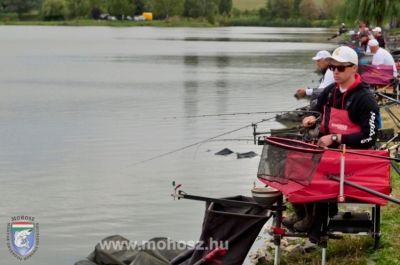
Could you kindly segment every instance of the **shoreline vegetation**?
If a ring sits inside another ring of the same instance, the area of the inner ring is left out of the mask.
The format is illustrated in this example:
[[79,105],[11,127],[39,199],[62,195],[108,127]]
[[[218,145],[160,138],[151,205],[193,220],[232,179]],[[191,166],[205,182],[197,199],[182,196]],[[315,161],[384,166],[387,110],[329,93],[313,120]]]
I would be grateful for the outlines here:
[[[9,0],[0,0],[0,25],[80,26],[106,26],[119,27],[142,26],[173,27],[209,27],[232,26],[260,26],[283,27],[327,27],[338,25],[336,10],[345,0],[328,0],[328,5],[325,1],[319,0],[259,0],[141,0],[22,0],[17,1]],[[144,13],[151,13],[151,19],[144,18]]]
[[[81,26],[108,26],[117,27],[140,26],[175,27],[209,27],[232,26],[260,26],[283,27],[328,27],[340,24],[335,11],[345,0],[243,0],[115,0],[0,0],[0,25]],[[151,19],[144,18],[144,13],[151,13]]]
[[377,5],[375,0],[201,0],[65,0],[0,0],[0,25],[28,25],[51,26],[104,26],[119,27],[142,26],[171,27],[205,27],[238,26],[298,27],[337,27],[343,22],[347,23],[348,28],[357,27],[360,20],[371,26],[380,26],[386,29],[400,27],[400,2],[396,0],[388,0],[381,4]]
[[327,28],[332,27],[338,24],[338,22],[334,20],[323,20],[307,21],[303,19],[290,19],[286,20],[280,19],[276,19],[267,21],[261,20],[256,16],[242,16],[244,17],[232,18],[226,18],[222,17],[211,23],[206,18],[190,18],[174,17],[163,20],[141,21],[137,21],[119,20],[115,21],[107,20],[81,19],[51,21],[37,20],[4,20],[0,21],[0,25],[29,26],[99,26],[122,27],[148,26],[159,27],[219,27],[238,26],[283,27],[325,27]]

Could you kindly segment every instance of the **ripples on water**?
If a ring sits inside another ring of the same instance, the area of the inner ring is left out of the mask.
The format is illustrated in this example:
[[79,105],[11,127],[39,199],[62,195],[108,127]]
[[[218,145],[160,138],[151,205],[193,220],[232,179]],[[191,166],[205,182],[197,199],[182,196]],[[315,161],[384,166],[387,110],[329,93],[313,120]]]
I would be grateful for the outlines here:
[[[251,140],[251,127],[221,138],[248,139],[250,141],[212,141],[145,163],[134,165],[139,161],[170,151],[255,122],[271,115],[224,116],[205,118],[180,118],[185,116],[223,113],[286,110],[306,104],[293,99],[295,88],[312,84],[318,77],[313,73],[314,65],[310,59],[319,49],[334,49],[332,45],[323,43],[329,34],[322,29],[264,28],[222,28],[210,29],[172,28],[8,27],[0,27],[1,84],[0,111],[0,147],[1,205],[2,213],[0,221],[5,226],[11,216],[23,214],[35,216],[40,225],[41,240],[39,249],[29,264],[47,264],[51,262],[71,264],[89,253],[100,239],[112,234],[120,234],[132,240],[145,240],[155,236],[168,236],[178,240],[196,240],[199,236],[204,208],[202,203],[191,201],[173,201],[169,196],[172,191],[171,181],[176,180],[189,193],[216,197],[240,194],[248,195],[255,177],[258,158],[237,160],[234,156],[216,158],[213,154],[226,146],[236,152],[261,151]],[[0,244],[0,256],[5,265],[19,263],[11,255],[4,244]],[[268,122],[259,128],[264,129],[281,126],[274,122]],[[5,232],[0,236],[5,243]]]

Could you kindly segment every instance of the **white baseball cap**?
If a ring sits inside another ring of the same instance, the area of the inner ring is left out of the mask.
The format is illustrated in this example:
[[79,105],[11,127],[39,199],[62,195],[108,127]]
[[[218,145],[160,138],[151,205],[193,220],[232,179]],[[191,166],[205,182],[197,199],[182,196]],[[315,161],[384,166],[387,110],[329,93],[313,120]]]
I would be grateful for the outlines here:
[[347,46],[341,46],[337,48],[336,48],[333,53],[329,58],[341,63],[342,63],[348,62],[358,66],[358,56],[356,52],[351,48]]
[[375,28],[371,30],[374,32],[382,32],[382,31],[381,27],[375,27]]
[[372,47],[377,46],[379,46],[379,44],[377,40],[376,39],[372,39],[368,41],[368,46]]
[[327,51],[325,50],[322,50],[318,52],[317,53],[312,59],[312,60],[316,61],[322,59],[328,58],[332,55]]

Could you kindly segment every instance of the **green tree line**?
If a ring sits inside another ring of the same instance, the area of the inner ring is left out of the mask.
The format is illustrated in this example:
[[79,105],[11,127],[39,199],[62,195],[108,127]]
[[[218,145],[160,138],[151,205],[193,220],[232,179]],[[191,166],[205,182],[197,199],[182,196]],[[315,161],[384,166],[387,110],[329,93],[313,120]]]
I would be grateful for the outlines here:
[[23,15],[30,12],[35,12],[41,15],[42,19],[49,20],[71,19],[82,18],[91,18],[94,14],[101,13],[108,13],[117,17],[139,15],[146,11],[153,12],[156,19],[163,19],[175,16],[182,16],[198,18],[198,17],[211,18],[221,15],[226,16],[230,15],[232,8],[232,0],[0,0],[0,12],[4,13],[9,12],[15,12],[19,18],[23,18]]
[[294,25],[299,24],[298,26],[309,25],[313,20],[349,22],[354,25],[358,21],[364,21],[370,24],[381,25],[387,23],[398,25],[400,21],[400,0],[265,0],[265,6],[259,10],[241,11],[234,8],[231,0],[0,0],[0,14],[15,13],[18,19],[23,19],[29,14],[36,14],[36,17],[46,20],[62,20],[96,18],[103,12],[121,18],[128,16],[140,15],[144,12],[152,12],[156,19],[166,19],[174,17],[204,18],[213,24],[217,18],[224,18],[231,21],[246,17],[262,25],[270,23],[274,21],[289,22]]
[[275,19],[279,18],[283,19],[298,18],[309,20],[317,20],[332,19],[355,24],[360,21],[366,22],[367,24],[382,25],[386,23],[389,23],[393,25],[399,24],[400,20],[400,0],[325,0],[321,1],[313,0],[267,0],[265,7],[259,10],[260,17],[266,19]]

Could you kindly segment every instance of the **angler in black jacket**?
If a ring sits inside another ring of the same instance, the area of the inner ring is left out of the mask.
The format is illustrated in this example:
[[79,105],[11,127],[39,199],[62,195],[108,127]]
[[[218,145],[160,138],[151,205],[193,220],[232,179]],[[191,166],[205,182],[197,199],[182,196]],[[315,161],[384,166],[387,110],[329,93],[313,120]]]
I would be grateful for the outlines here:
[[[340,91],[340,86],[336,83],[329,86],[325,89],[319,97],[316,105],[312,110],[321,112],[323,115],[321,126],[321,134],[325,135],[324,139],[320,140],[320,144],[324,146],[329,146],[333,144],[346,144],[349,148],[367,149],[373,146],[377,136],[379,108],[375,99],[367,84],[363,83],[359,74],[355,74],[355,80],[351,86],[344,91]],[[336,134],[337,139],[331,142],[327,139],[334,138]]]
[[[379,108],[373,95],[369,90],[367,85],[363,83],[360,76],[357,72],[358,66],[358,57],[354,50],[348,47],[343,46],[336,49],[332,57],[329,67],[334,73],[335,83],[327,87],[318,98],[318,101],[313,110],[320,111],[323,115],[321,125],[321,134],[323,135],[319,140],[319,145],[324,146],[330,146],[333,144],[345,144],[351,148],[359,148],[366,149],[373,146],[376,139],[378,127]],[[316,121],[316,117],[310,116],[303,119],[303,124],[306,128],[314,125]]]
[[[325,88],[323,92],[319,95],[317,104],[312,109],[321,112],[322,116],[319,145],[323,147],[330,147],[345,144],[351,148],[367,149],[373,146],[376,140],[378,127],[379,108],[373,95],[369,90],[367,85],[363,83],[360,76],[357,72],[358,68],[358,56],[354,50],[345,46],[336,49],[330,58],[329,68],[334,74],[335,83]],[[337,210],[336,204],[329,208],[326,203],[310,203],[308,204],[293,204],[296,215],[283,221],[283,224],[296,230],[302,232],[308,232],[312,242],[319,242],[321,234],[325,232],[327,217],[336,214]],[[310,127],[315,125],[316,121],[316,116],[308,116],[303,119],[303,123],[304,127]]]

